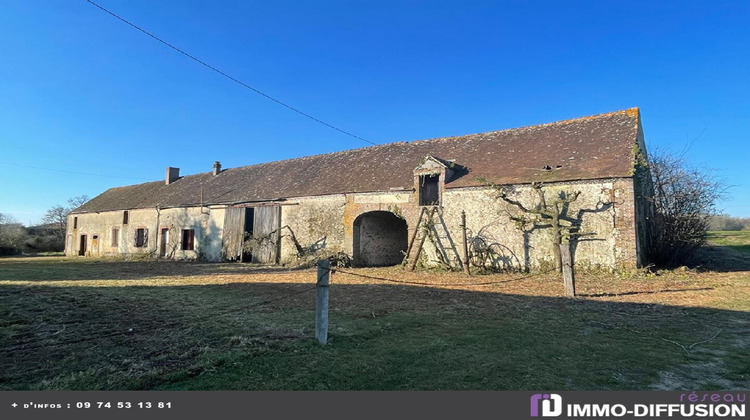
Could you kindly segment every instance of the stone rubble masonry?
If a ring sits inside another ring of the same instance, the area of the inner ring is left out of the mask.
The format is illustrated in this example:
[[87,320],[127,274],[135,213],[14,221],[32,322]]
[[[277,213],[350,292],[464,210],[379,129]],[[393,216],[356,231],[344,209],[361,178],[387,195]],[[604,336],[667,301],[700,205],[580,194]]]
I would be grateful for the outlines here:
[[[167,255],[175,259],[202,259],[212,261],[220,259],[222,250],[221,233],[223,226],[224,210],[195,207],[188,208],[152,209],[138,209],[128,210],[128,224],[123,224],[123,210],[94,213],[86,213],[70,214],[68,221],[68,230],[66,240],[66,256],[78,256],[81,235],[87,235],[87,256],[105,256],[150,254],[157,255],[161,239],[160,231],[164,228],[169,229],[167,248]],[[181,251],[181,241],[182,229],[193,229],[195,232],[194,251]],[[135,247],[135,235],[138,228],[148,229],[148,242],[146,247]],[[118,229],[118,246],[112,246],[112,229]],[[92,247],[93,236],[98,236],[98,247]],[[78,218],[76,230],[73,222],[73,218]]]
[[[636,240],[633,183],[631,178],[547,184],[544,188],[548,198],[560,192],[582,191],[580,197],[572,204],[565,214],[579,221],[582,235],[574,244],[574,257],[577,264],[613,269],[617,267],[632,268],[638,265],[638,253]],[[527,226],[527,232],[522,231],[509,215],[519,215],[515,208],[494,197],[491,189],[480,187],[446,189],[442,199],[442,215],[460,256],[461,250],[460,213],[466,211],[469,238],[480,236],[489,244],[500,244],[508,259],[520,269],[533,269],[553,264],[551,229]],[[414,234],[420,209],[412,192],[366,193],[316,197],[303,197],[290,200],[299,204],[282,206],[282,224],[291,227],[302,247],[323,246],[330,250],[340,250],[352,255],[355,221],[360,215],[374,211],[389,211],[406,220],[410,240]],[[531,207],[538,198],[529,185],[513,186],[517,200]],[[296,254],[296,249],[289,238],[284,238],[281,248],[281,261],[291,262]],[[430,261],[435,262],[436,256],[429,244],[425,246]]]
[[[177,259],[201,258],[210,261],[221,261],[224,210],[220,206],[130,210],[128,225],[122,225],[122,211],[74,214],[70,216],[66,252],[70,256],[78,255],[80,235],[88,235],[87,255],[94,256],[158,253],[161,228],[169,228],[168,256]],[[545,184],[544,190],[548,197],[564,192],[582,191],[580,197],[568,207],[566,214],[579,222],[582,235],[572,246],[576,265],[609,269],[638,267],[642,262],[636,231],[636,197],[632,178],[609,179]],[[553,260],[551,228],[528,226],[523,231],[509,216],[519,216],[518,210],[495,197],[492,189],[484,187],[446,188],[442,196],[442,215],[459,255],[462,251],[460,222],[461,212],[466,211],[468,238],[480,237],[488,244],[496,244],[507,264],[522,270],[532,270],[552,266]],[[414,191],[342,194],[294,198],[285,201],[282,206],[281,226],[289,226],[300,244],[306,248],[353,254],[354,223],[360,215],[374,211],[388,211],[406,220],[409,238],[413,237],[420,210]],[[528,206],[533,206],[538,199],[530,185],[510,186],[514,198]],[[283,230],[280,248],[282,263],[291,263],[296,257],[296,249],[288,232]],[[181,229],[195,229],[195,251],[184,251],[180,248]],[[147,228],[149,232],[148,247],[134,247],[136,228]],[[425,248],[428,263],[437,263],[434,246],[427,240]],[[113,248],[111,241],[112,228],[119,229],[119,244]],[[97,250],[91,247],[93,234],[99,237]],[[73,217],[78,217],[77,228],[73,229]],[[455,254],[449,250],[448,255],[455,259]]]

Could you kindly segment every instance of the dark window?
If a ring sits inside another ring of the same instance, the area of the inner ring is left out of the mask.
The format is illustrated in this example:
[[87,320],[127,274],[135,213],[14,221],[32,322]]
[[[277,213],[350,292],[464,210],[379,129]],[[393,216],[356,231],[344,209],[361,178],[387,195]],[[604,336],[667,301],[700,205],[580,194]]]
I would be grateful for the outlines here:
[[135,232],[135,247],[147,247],[148,245],[148,229],[144,228],[138,228]]
[[430,206],[439,205],[439,175],[427,175],[419,177],[420,183],[420,206]]
[[86,255],[87,247],[87,236],[85,235],[81,235],[80,238],[79,256],[84,256]]
[[122,224],[127,226],[129,218],[129,213],[128,211],[124,211],[123,214],[123,220]]
[[119,242],[119,229],[117,228],[112,228],[111,235],[111,246],[113,247],[117,247]]
[[[254,214],[255,212],[253,207],[249,207],[245,209],[244,230],[244,242],[253,237],[254,233]],[[252,261],[253,259],[252,251],[251,247],[246,247],[241,247],[242,251],[242,255],[240,257],[240,261]]]
[[77,229],[78,219],[77,217],[74,217],[73,229]]
[[192,229],[182,229],[182,235],[181,250],[194,250],[194,245],[195,231]]
[[245,227],[244,229],[247,236],[252,236],[254,231],[254,208],[252,207],[248,207],[245,211]]

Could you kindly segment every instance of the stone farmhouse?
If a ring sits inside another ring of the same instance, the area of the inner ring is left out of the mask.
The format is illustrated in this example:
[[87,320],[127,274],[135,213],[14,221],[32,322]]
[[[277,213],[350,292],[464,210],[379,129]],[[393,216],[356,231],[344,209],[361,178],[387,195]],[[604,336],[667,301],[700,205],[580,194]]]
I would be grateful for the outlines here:
[[[65,255],[102,256],[143,254],[172,259],[230,260],[274,264],[291,262],[304,254],[343,252],[350,256],[357,267],[401,264],[407,251],[426,264],[460,265],[464,231],[473,262],[523,270],[543,267],[554,260],[552,230],[544,220],[531,220],[516,207],[496,197],[498,186],[528,209],[540,205],[540,190],[549,199],[578,193],[577,200],[559,206],[561,220],[577,227],[578,234],[570,237],[575,263],[608,268],[641,266],[648,261],[650,180],[639,109],[632,109],[541,125],[463,136],[386,144],[352,150],[226,169],[216,162],[211,172],[181,176],[178,168],[167,167],[165,180],[109,189],[69,214]],[[465,231],[461,222],[462,211],[466,217]],[[424,244],[416,256],[417,241]]]

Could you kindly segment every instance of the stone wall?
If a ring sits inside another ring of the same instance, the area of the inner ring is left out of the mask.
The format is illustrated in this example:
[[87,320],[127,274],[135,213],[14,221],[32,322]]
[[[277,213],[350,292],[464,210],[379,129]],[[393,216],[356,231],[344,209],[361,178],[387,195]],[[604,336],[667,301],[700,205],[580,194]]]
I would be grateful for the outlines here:
[[[66,255],[77,255],[79,235],[87,235],[89,255],[121,255],[147,253],[158,255],[161,228],[169,228],[168,258],[201,258],[214,261],[221,259],[224,210],[220,208],[130,209],[128,225],[122,223],[122,211],[70,215]],[[444,247],[441,251],[429,240],[425,242],[426,264],[437,264],[439,251],[453,260],[462,255],[461,212],[466,212],[469,241],[479,249],[483,246],[491,248],[492,264],[505,268],[528,270],[553,267],[554,263],[552,233],[549,226],[529,223],[522,225],[511,219],[523,215],[514,207],[495,197],[491,188],[444,189],[442,215],[453,244],[445,237],[440,240]],[[581,192],[577,200],[564,209],[564,216],[580,226],[581,236],[572,241],[573,256],[577,265],[609,268],[638,266],[641,253],[635,219],[639,217],[635,203],[638,199],[632,178],[593,181],[548,184],[543,188],[548,198],[560,193]],[[414,202],[417,198],[413,191],[396,191],[384,193],[361,193],[287,199],[281,208],[282,237],[280,259],[282,263],[292,262],[297,257],[297,250],[291,238],[292,232],[305,251],[345,252],[350,255],[354,254],[355,220],[368,212],[384,211],[392,213],[406,222],[409,238],[413,237],[421,208]],[[509,196],[532,208],[539,198],[530,186],[514,186]],[[182,229],[195,229],[195,251],[183,251],[179,249]],[[134,242],[135,228],[148,228],[149,239],[147,247],[137,248]],[[113,228],[119,229],[119,242],[112,247],[111,233]],[[99,237],[96,249],[91,244],[93,234]],[[371,249],[369,239],[365,238],[364,249]],[[79,219],[74,230],[74,216]]]
[[[524,224],[513,221],[511,217],[517,218],[525,215],[515,207],[493,196],[493,192],[480,188],[473,189],[447,190],[443,215],[451,232],[460,240],[460,214],[462,210],[466,212],[470,243],[497,244],[491,254],[499,254],[500,263],[514,265],[517,269],[530,270],[554,266],[552,230],[549,225],[529,223]],[[622,264],[628,259],[634,258],[629,249],[634,243],[632,223],[628,232],[625,222],[632,212],[632,198],[615,192],[616,184],[631,185],[630,180],[610,181],[547,184],[543,189],[549,202],[557,194],[581,191],[579,198],[563,209],[563,216],[580,227],[580,236],[572,240],[572,250],[576,264],[591,266],[612,268]],[[539,201],[539,197],[530,186],[518,186],[508,195],[531,209]],[[612,200],[617,195],[620,205]],[[616,229],[616,222],[619,218],[620,222]]]
[[[410,192],[341,194],[328,196],[300,197],[287,200],[287,204],[282,206],[282,226],[289,226],[300,244],[306,251],[323,250],[334,252],[342,251],[351,256],[354,252],[354,222],[360,215],[375,211],[389,211],[403,219],[414,218],[418,215],[418,210],[413,201],[415,196]],[[291,262],[295,259],[297,252],[288,231],[284,229],[281,247],[281,262]],[[409,224],[409,236],[413,227]]]
[[[522,215],[517,209],[494,197],[490,188],[475,188],[446,189],[442,198],[442,215],[453,244],[446,238],[441,238],[443,254],[453,259],[462,254],[460,219],[462,210],[466,212],[469,241],[491,247],[495,259],[494,263],[506,268],[529,270],[552,267],[554,263],[552,233],[549,227],[528,224],[522,227],[510,217]],[[548,184],[543,189],[549,198],[559,193],[581,191],[579,198],[564,210],[564,216],[578,224],[582,235],[571,242],[575,262],[581,266],[612,268],[620,266],[629,268],[637,266],[639,252],[636,238],[634,192],[632,178]],[[283,205],[282,225],[290,225],[302,246],[320,249],[341,250],[350,255],[354,254],[355,222],[359,216],[372,211],[388,211],[406,220],[409,238],[413,236],[420,210],[413,191],[403,192],[353,194],[289,199],[297,205]],[[531,208],[539,198],[530,186],[515,186],[511,196]],[[428,239],[425,243],[426,264],[438,264],[438,248]],[[282,261],[291,261],[297,253],[289,239],[285,238],[282,243]]]
[[613,185],[614,205],[615,211],[613,224],[615,235],[615,257],[619,263],[618,266],[625,268],[634,268],[638,266],[638,251],[637,236],[635,226],[635,196],[632,179],[615,181]]
[[[96,213],[73,214],[69,215],[66,248],[66,255],[73,256],[78,255],[81,235],[87,235],[87,255],[94,256],[147,254],[158,255],[162,237],[162,229],[168,229],[166,248],[167,257],[178,259],[202,258],[208,260],[219,260],[221,253],[221,232],[224,216],[224,209],[193,208],[147,209],[128,210],[128,224],[123,224],[123,211],[115,211]],[[191,229],[195,230],[194,250],[181,250],[182,229]],[[136,247],[135,240],[136,230],[140,228],[148,231],[148,240],[144,247]],[[113,229],[117,229],[117,242],[113,243]],[[94,236],[98,237],[98,244],[94,243]]]
[[351,254],[351,245],[344,242],[346,229],[343,223],[346,200],[345,195],[331,195],[316,197],[305,197],[288,200],[291,205],[282,205],[281,227],[286,226],[290,228],[282,230],[281,255],[280,259],[282,263],[292,262],[296,257],[297,251],[291,237],[291,230],[299,243],[307,252],[322,250],[335,252],[344,251]]

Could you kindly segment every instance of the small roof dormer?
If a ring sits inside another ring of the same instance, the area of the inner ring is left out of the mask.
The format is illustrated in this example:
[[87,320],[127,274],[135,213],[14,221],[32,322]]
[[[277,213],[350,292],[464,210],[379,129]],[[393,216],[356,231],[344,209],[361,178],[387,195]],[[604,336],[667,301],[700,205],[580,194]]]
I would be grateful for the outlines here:
[[426,155],[414,169],[414,178],[415,190],[417,193],[417,200],[420,206],[440,206],[443,193],[445,189],[445,183],[450,181],[454,178],[459,167],[453,160],[446,160],[432,156]]

